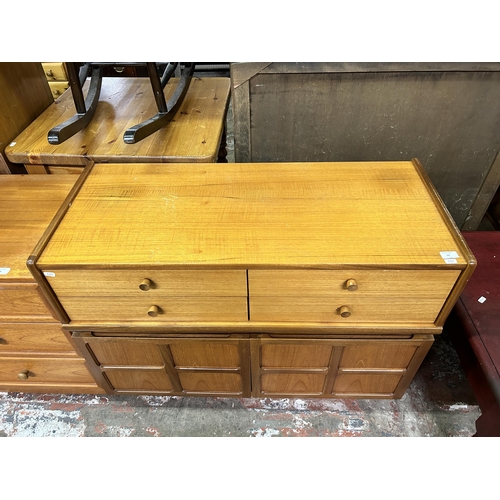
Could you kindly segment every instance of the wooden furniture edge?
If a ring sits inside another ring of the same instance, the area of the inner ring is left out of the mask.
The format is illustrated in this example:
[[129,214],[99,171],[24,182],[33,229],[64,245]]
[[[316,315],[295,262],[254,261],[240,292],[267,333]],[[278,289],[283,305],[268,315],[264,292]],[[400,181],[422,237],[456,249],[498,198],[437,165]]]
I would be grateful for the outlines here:
[[69,323],[69,318],[46,279],[42,272],[37,268],[36,264],[42,253],[59,224],[67,212],[72,202],[86,180],[94,164],[90,163],[85,169],[75,183],[50,223],[49,224],[27,260],[26,264],[33,277],[39,286],[42,293],[51,307],[50,308],[55,314],[58,320],[62,323]]
[[264,333],[282,335],[292,334],[301,335],[358,335],[361,339],[371,335],[379,335],[393,337],[401,336],[406,337],[418,334],[440,334],[443,328],[432,325],[425,326],[409,325],[364,325],[359,323],[350,325],[337,325],[317,323],[307,323],[293,322],[287,323],[253,322],[240,322],[166,322],[162,323],[156,322],[128,322],[120,325],[115,322],[105,323],[88,323],[66,322],[62,325],[63,329],[73,332],[86,331],[104,333],[133,334],[139,330],[149,335],[154,334],[230,334],[236,331],[247,334],[254,333]]
[[455,242],[462,253],[466,262],[466,266],[461,273],[454,287],[448,297],[436,319],[435,325],[442,327],[445,321],[466,285],[476,266],[477,262],[467,243],[447,208],[419,160],[415,158],[411,161],[420,176],[429,194],[434,201],[443,221],[446,225],[452,235]]

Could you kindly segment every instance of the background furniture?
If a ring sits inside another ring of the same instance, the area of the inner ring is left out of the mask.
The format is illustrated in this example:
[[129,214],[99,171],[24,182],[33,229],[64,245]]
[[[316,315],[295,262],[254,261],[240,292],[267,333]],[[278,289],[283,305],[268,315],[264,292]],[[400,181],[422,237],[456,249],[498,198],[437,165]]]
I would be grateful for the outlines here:
[[477,258],[477,269],[462,293],[446,325],[478,402],[482,413],[476,422],[477,436],[491,436],[500,437],[500,231],[480,231],[478,232],[463,232],[464,237]]
[[76,176],[0,176],[0,305],[0,391],[15,391],[41,393],[99,393],[103,392],[94,382],[85,365],[84,360],[76,354],[70,342],[63,332],[60,323],[47,305],[26,265],[26,260],[73,186]]
[[[225,143],[225,119],[229,100],[230,82],[229,78],[194,78],[175,118],[167,126],[136,144],[124,144],[123,135],[128,128],[152,116],[158,111],[149,78],[123,78],[111,77],[103,79],[100,98],[94,117],[86,128],[59,145],[48,144],[47,132],[74,115],[75,110],[71,93],[67,92],[56,101],[15,139],[15,144],[6,148],[6,154],[11,162],[24,164],[29,173],[81,173],[84,166],[94,162],[142,162],[155,163],[182,162],[209,162],[224,161]],[[177,79],[172,79],[164,89],[167,101]]]
[[499,185],[500,179],[500,63],[240,63],[231,65],[232,94],[234,114],[235,157],[237,162],[330,161],[390,161],[418,157],[460,229],[476,229]]
[[49,106],[53,101],[42,67],[40,63],[10,63],[0,62],[0,174],[19,173],[25,173],[25,167],[12,164],[4,154],[4,150],[14,139],[25,128]]
[[94,164],[79,177],[77,192],[68,199],[29,260],[30,270],[91,369],[97,383],[109,393],[123,393],[247,397],[401,398],[475,266],[475,261],[418,162],[228,164],[218,169],[209,164]]
[[65,64],[64,62],[43,62],[42,65],[44,71],[51,91],[55,100],[62,95],[70,86],[68,79],[68,76]]

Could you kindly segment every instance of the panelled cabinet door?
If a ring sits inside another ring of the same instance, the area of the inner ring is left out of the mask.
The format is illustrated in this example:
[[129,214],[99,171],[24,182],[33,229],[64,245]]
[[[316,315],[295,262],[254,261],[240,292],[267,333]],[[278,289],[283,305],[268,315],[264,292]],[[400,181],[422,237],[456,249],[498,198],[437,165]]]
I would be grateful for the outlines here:
[[92,363],[94,374],[109,391],[115,393],[160,393],[176,395],[225,396],[250,397],[250,375],[248,339],[234,338],[210,339],[153,339],[94,337],[88,334],[74,334],[74,339],[78,342],[84,342],[86,356]]
[[433,336],[425,335],[406,340],[352,340],[271,338],[265,337],[251,339],[252,393],[253,397],[289,397],[400,398],[404,393],[433,342]]

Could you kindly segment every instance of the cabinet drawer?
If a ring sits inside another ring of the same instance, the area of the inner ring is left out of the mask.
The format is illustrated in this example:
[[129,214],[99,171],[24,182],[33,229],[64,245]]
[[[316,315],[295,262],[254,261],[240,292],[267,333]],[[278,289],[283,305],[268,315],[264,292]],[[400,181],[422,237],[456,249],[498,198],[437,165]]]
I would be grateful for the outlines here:
[[70,86],[68,81],[49,81],[48,83],[52,94],[54,98],[55,99],[56,99],[62,95],[65,91],[69,89]]
[[151,298],[158,297],[220,296],[247,297],[247,291],[246,270],[215,271],[209,270],[184,270],[122,269],[117,270],[57,270],[50,274],[47,279],[58,297],[106,296],[137,297],[147,296]]
[[33,283],[27,283],[25,284],[4,284],[0,285],[0,318],[4,319],[19,318],[24,318],[39,321],[55,321],[49,312],[38,292],[38,285]]
[[0,357],[0,384],[17,384],[22,391],[23,384],[30,385],[34,383],[59,384],[94,384],[94,381],[84,364],[84,359],[33,358],[27,357]]
[[390,323],[394,322],[433,323],[442,308],[460,273],[454,270],[280,270],[248,270],[249,285],[250,319],[254,321],[293,321],[350,323],[377,322]]
[[161,297],[143,296],[135,298],[125,297],[105,297],[81,297],[61,298],[60,302],[72,321],[114,322],[131,321],[169,322],[174,321],[248,321],[246,297]]
[[47,79],[49,81],[62,80],[67,81],[68,77],[65,66],[63,62],[45,62],[41,63]]
[[[343,324],[394,324],[428,324],[434,322],[444,303],[443,299],[430,299],[416,301],[409,299],[395,298],[377,299],[358,296],[356,297],[255,297],[250,299],[250,319],[254,321],[285,322],[303,321],[308,322],[323,322]],[[340,314],[345,311],[350,315],[345,317]],[[347,310],[340,309],[347,306]]]
[[[332,296],[357,294],[386,297],[404,296],[417,298],[431,296],[439,296],[445,299],[460,275],[460,270],[386,270],[382,269],[366,270],[361,269],[331,270],[298,269],[282,270],[257,270],[249,269],[248,274],[250,296]],[[352,292],[347,286],[349,279],[355,281]]]
[[64,354],[70,356],[77,356],[72,346],[65,336],[61,329],[61,325],[54,323],[0,323],[0,354],[3,353],[21,352],[26,353],[51,353]]

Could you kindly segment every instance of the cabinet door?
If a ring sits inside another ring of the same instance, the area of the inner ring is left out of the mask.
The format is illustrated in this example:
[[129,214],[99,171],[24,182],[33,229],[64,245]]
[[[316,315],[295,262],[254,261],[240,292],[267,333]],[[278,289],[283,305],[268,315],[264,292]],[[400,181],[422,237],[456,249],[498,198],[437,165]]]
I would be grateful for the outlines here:
[[352,398],[401,398],[433,342],[433,336],[416,336],[415,338],[398,340],[376,339],[367,340],[299,339],[262,337],[251,339],[252,373],[252,396],[257,397],[329,397]]
[[75,341],[84,343],[86,355],[94,367],[94,373],[108,390],[115,393],[162,393],[176,395],[225,396],[250,397],[250,372],[248,339],[233,336],[221,339],[152,339],[92,337],[88,334],[73,334]]

